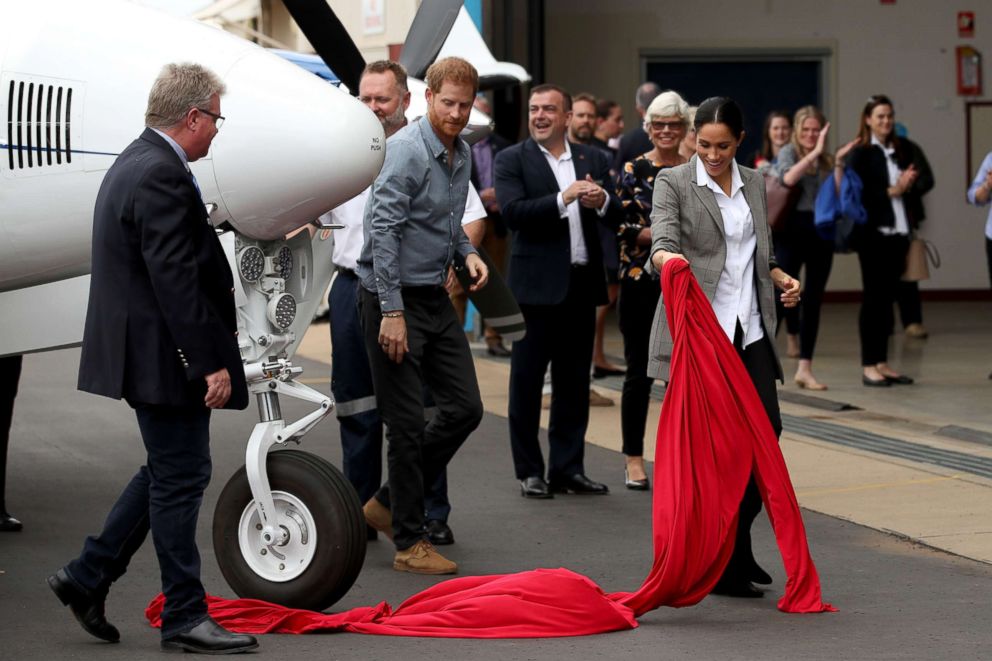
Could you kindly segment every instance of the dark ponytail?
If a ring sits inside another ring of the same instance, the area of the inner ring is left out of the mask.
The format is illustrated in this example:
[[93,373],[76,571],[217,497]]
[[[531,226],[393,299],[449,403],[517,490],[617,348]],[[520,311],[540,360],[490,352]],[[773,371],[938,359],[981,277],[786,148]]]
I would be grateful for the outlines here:
[[727,126],[734,138],[738,140],[742,137],[744,130],[743,116],[740,107],[730,97],[710,97],[700,104],[695,115],[694,128],[698,132],[703,125],[714,123],[721,123]]

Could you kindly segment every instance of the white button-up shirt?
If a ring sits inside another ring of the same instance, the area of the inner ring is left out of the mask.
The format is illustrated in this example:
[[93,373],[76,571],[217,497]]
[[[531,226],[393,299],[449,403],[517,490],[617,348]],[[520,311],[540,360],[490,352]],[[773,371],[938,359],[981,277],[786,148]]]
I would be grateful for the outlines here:
[[[904,202],[901,196],[889,197],[894,215],[894,227],[879,227],[878,229],[882,234],[889,235],[901,234],[905,235],[909,234],[909,225]],[[871,145],[876,145],[885,153],[888,176],[889,186],[896,186],[901,172],[896,162],[894,148],[885,146],[872,134]]]
[[[370,186],[353,198],[327,213],[322,215],[321,219],[331,223],[343,225],[345,227],[334,231],[334,241],[332,259],[335,265],[354,271],[364,243],[363,226],[364,211],[371,190]],[[465,210],[462,220],[462,226],[486,218],[487,214],[481,199],[470,181]]]
[[562,192],[576,181],[575,169],[569,144],[565,139],[565,150],[561,156],[556,158],[549,151],[539,144],[538,146],[544,156],[554,175],[559,187],[557,198],[558,207],[561,218],[567,218],[569,224],[571,259],[571,264],[587,264],[589,257],[582,230],[580,205],[577,199],[567,206],[564,202]]
[[737,323],[741,325],[744,334],[743,347],[747,346],[764,337],[758,305],[754,268],[757,241],[752,213],[743,193],[743,182],[736,161],[732,162],[731,196],[727,196],[719,185],[709,176],[701,159],[697,159],[696,172],[697,183],[712,190],[721,213],[726,243],[726,260],[718,282],[717,289],[712,305],[721,327],[733,342]]

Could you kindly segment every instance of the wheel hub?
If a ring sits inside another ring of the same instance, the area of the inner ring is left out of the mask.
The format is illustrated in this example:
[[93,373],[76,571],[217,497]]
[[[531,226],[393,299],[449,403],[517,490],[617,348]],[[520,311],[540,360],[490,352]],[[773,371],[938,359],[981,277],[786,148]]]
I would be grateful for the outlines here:
[[307,570],[316,552],[316,527],[313,517],[305,504],[292,494],[282,491],[273,491],[274,517],[279,523],[271,542],[265,542],[264,528],[258,514],[254,501],[249,502],[242,514],[239,524],[238,535],[240,550],[246,562],[255,573],[266,580],[274,582],[286,582],[296,578]]

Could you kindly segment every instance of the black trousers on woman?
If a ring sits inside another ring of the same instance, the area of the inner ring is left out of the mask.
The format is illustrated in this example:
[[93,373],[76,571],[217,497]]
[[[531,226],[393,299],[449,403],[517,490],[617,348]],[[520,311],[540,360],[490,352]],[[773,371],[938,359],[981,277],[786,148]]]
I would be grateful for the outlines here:
[[[733,343],[755,387],[777,437],[781,436],[782,424],[776,385],[776,358],[772,350],[768,335],[744,348],[741,346],[743,334],[739,324]],[[749,581],[751,576],[751,568],[754,563],[751,538],[751,527],[762,506],[759,490],[752,475],[740,504],[738,525],[734,550],[721,578],[721,583],[736,584]]]
[[644,438],[651,390],[654,380],[647,375],[650,336],[655,312],[661,291],[659,281],[645,275],[639,280],[625,278],[621,279],[618,306],[619,327],[623,338],[626,369],[621,398],[621,424],[623,453],[628,456],[643,456]]
[[896,301],[901,276],[904,271],[909,240],[906,235],[884,235],[874,229],[866,228],[859,240],[858,252],[863,284],[863,298],[859,318],[859,330],[862,366],[869,366],[887,362],[889,336],[894,323],[893,307]]
[[801,267],[805,265],[805,273],[802,278],[803,289],[801,304],[794,308],[786,309],[777,301],[779,320],[784,319],[789,334],[798,334],[800,342],[800,359],[812,360],[818,333],[823,296],[832,265],[834,250],[833,242],[822,239],[815,230],[813,213],[808,211],[796,211],[789,218],[785,229],[774,236],[776,259],[780,267],[789,275],[798,278]]

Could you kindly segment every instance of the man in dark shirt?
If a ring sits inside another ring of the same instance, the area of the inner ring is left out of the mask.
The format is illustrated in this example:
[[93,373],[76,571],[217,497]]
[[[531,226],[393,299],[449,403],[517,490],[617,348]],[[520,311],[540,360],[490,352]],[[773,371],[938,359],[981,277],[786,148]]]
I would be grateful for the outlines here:
[[[478,84],[477,70],[461,58],[450,57],[436,61],[426,72],[428,113],[395,133],[389,140],[384,165],[372,188],[364,219],[364,244],[356,269],[361,282],[359,305],[377,404],[387,431],[389,480],[364,506],[367,524],[393,538],[397,550],[393,566],[398,571],[426,574],[457,573],[457,565],[443,557],[428,540],[424,528],[424,484],[431,485],[481,419],[483,410],[470,349],[444,286],[455,253],[463,256],[475,290],[485,285],[489,271],[461,228],[470,177],[470,147],[458,136],[467,124]],[[424,426],[423,385],[429,387],[437,406],[436,415]]]

